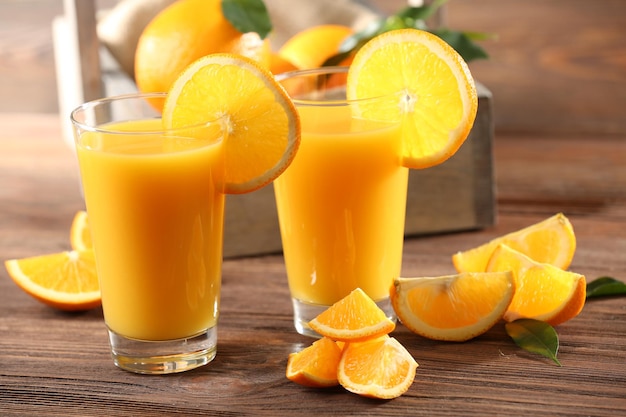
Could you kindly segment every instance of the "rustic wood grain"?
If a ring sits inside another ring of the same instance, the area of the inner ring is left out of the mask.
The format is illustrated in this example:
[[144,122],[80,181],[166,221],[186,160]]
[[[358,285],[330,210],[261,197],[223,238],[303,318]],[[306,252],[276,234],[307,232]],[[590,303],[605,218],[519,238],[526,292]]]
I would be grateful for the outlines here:
[[[393,335],[410,350],[420,364],[413,387],[399,399],[380,401],[362,398],[341,389],[308,389],[289,382],[284,375],[288,353],[306,347],[311,341],[293,331],[291,310],[282,256],[275,255],[225,260],[223,268],[223,287],[217,358],[207,366],[187,373],[167,376],[140,376],[119,370],[112,365],[101,310],[70,314],[52,310],[23,294],[0,267],[0,415],[5,416],[129,416],[340,415],[417,416],[482,415],[618,416],[626,414],[626,314],[624,297],[589,301],[579,317],[558,327],[561,345],[558,355],[563,367],[517,348],[505,334],[502,322],[478,339],[460,344],[430,341],[412,334],[400,325]],[[598,136],[582,136],[570,140],[534,135],[500,135],[494,147],[499,208],[497,226],[474,232],[444,234],[408,239],[405,244],[403,276],[453,273],[450,255],[563,210],[574,225],[579,241],[572,269],[592,279],[602,275],[626,278],[626,195],[624,176],[626,141]],[[69,249],[68,229],[75,211],[83,207],[77,183],[78,179],[73,153],[63,144],[56,115],[0,115],[0,260]]]

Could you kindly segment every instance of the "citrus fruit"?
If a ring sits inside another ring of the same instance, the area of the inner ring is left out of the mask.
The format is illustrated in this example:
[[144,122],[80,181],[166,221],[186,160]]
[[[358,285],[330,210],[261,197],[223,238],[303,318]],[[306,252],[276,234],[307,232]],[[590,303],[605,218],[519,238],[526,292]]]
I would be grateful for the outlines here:
[[224,189],[226,193],[236,194],[250,192],[268,184],[284,171],[293,159],[300,142],[300,121],[295,107],[283,89],[276,81],[270,72],[252,59],[231,54],[211,54],[198,59],[183,71],[169,90],[162,114],[164,126],[169,129],[198,125],[209,120],[226,119],[226,138],[223,144],[225,169]]
[[72,249],[75,250],[80,251],[93,248],[90,230],[89,228],[87,212],[83,210],[79,210],[75,215],[72,222],[70,230],[70,241]]
[[258,62],[262,65],[267,68],[270,66],[272,52],[268,37],[264,40],[255,32],[248,32],[241,35],[230,40],[222,49],[225,52],[246,56]]
[[465,273],[454,275],[436,277],[396,278],[390,294],[393,307],[400,321],[413,332],[430,339],[463,342],[484,333],[500,320],[511,302],[515,292],[515,284],[513,276],[510,271],[490,273]]
[[342,350],[335,342],[328,338],[323,337],[308,347],[299,352],[289,354],[286,376],[288,379],[301,385],[312,387],[325,387],[338,385],[337,374],[337,370],[341,356]]
[[309,322],[310,327],[319,334],[335,340],[350,342],[362,340],[379,336],[390,333],[395,328],[395,324],[362,289],[357,288]]
[[456,51],[440,38],[428,32],[416,29],[399,29],[383,33],[368,41],[355,55],[348,74],[347,93],[348,99],[389,96],[398,103],[391,103],[395,111],[382,111],[379,105],[360,109],[361,117],[380,120],[395,120],[404,119],[404,128],[402,158],[404,167],[413,168],[425,168],[442,163],[454,154],[466,139],[473,125],[477,110],[477,94],[473,79],[466,63]]
[[418,365],[410,353],[394,338],[385,335],[381,337],[360,342],[348,343],[342,353],[337,373],[339,383],[349,391],[363,396],[384,399],[396,398],[406,392],[413,383]]
[[494,251],[487,265],[487,271],[512,271],[516,282],[516,292],[510,305],[504,316],[505,321],[513,321],[519,318],[530,318],[547,322],[554,326],[564,322],[578,315],[584,306],[586,294],[586,281],[584,276],[573,272],[565,271],[550,264],[538,262],[502,243]]
[[270,52],[269,59],[269,67],[270,71],[274,74],[280,74],[291,71],[294,71],[298,69],[295,65],[285,58],[281,56],[276,52]]
[[250,41],[229,22],[222,13],[221,0],[179,0],[160,11],[143,30],[139,38],[135,53],[134,77],[138,88],[141,92],[167,92],[171,85],[182,71],[195,60],[210,53],[249,51],[253,57],[260,53],[255,49],[240,45]]
[[549,263],[561,269],[567,269],[573,258],[576,246],[576,239],[573,228],[569,220],[561,212],[551,217],[530,226],[494,239],[480,246],[454,254],[451,259],[458,272],[478,272],[485,271],[488,262],[495,248],[502,243],[525,254],[538,262]]
[[43,303],[62,310],[71,311],[85,310],[97,307],[101,304],[99,285],[97,277],[93,251],[89,250],[70,251],[27,258],[9,260],[4,263],[9,274],[16,284],[26,292]]
[[277,52],[280,56],[293,64],[300,69],[306,69],[319,68],[329,58],[339,53],[339,48],[342,42],[348,37],[353,34],[353,30],[347,26],[335,24],[324,24],[308,28],[297,33],[287,40]]

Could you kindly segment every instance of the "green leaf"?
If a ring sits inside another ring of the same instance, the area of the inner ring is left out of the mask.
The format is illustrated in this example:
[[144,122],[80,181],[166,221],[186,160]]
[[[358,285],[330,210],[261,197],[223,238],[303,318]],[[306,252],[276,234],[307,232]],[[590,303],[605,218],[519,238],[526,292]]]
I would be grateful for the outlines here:
[[446,42],[456,50],[466,62],[467,62],[477,59],[486,59],[489,57],[484,49],[472,41],[472,39],[466,33],[447,29],[437,29],[430,32],[438,36]]
[[222,0],[221,5],[223,14],[230,23],[238,30],[242,33],[254,32],[258,33],[261,39],[265,39],[272,29],[272,23],[268,12],[263,0]]
[[586,299],[597,297],[621,295],[626,295],[626,283],[623,282],[611,277],[605,276],[604,277],[600,277],[595,280],[588,283],[586,289]]
[[395,15],[405,19],[422,20],[426,20],[434,15],[439,8],[445,4],[449,0],[436,0],[431,3],[426,5],[414,7],[408,7],[400,11]]
[[532,353],[539,354],[550,359],[559,366],[561,365],[556,356],[558,351],[559,345],[558,335],[552,326],[542,321],[531,319],[518,319],[505,325],[506,332],[518,346]]

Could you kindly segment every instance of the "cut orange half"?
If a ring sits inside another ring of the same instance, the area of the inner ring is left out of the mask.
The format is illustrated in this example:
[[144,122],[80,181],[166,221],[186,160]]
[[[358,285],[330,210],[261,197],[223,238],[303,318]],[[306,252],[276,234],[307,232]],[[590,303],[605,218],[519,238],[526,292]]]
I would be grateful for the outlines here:
[[310,327],[321,335],[340,341],[358,341],[377,337],[389,333],[394,330],[395,324],[375,302],[361,289],[357,288],[309,322]]
[[403,150],[402,155],[403,165],[409,168],[425,168],[442,163],[453,155],[465,141],[473,125],[477,110],[477,95],[475,85],[467,64],[455,50],[440,38],[428,32],[415,29],[399,29],[381,34],[366,43],[356,54],[350,68],[347,87],[347,98],[352,99],[389,96],[398,101],[391,104],[395,112],[382,111],[389,106],[379,106],[361,109],[361,116],[369,119],[384,120],[404,120]]
[[516,282],[517,291],[509,307],[504,315],[505,321],[513,321],[520,318],[530,318],[547,322],[554,326],[564,322],[578,315],[584,306],[586,297],[586,283],[585,276],[572,272],[563,270],[552,265],[535,261],[522,253],[511,248],[501,243],[494,251],[487,266],[487,271],[512,271]]
[[83,210],[79,210],[75,215],[70,230],[70,241],[72,249],[79,251],[93,248],[93,246],[89,226],[87,212]]
[[224,189],[226,193],[236,194],[251,192],[268,184],[285,170],[294,157],[300,141],[300,123],[296,109],[286,93],[270,72],[252,59],[231,54],[215,54],[202,57],[187,67],[173,84],[168,94],[163,111],[163,123],[166,128],[178,128],[198,125],[207,121],[225,120],[226,139],[223,144],[225,170]]
[[430,339],[461,342],[468,340],[486,332],[501,319],[512,301],[515,291],[515,282],[511,271],[492,273],[472,273],[435,277],[399,278],[394,280],[394,285],[391,289],[391,301],[398,317],[403,324],[413,332]]
[[4,263],[9,274],[16,284],[26,292],[38,300],[48,305],[62,310],[71,311],[85,310],[97,307],[101,304],[101,299],[93,251],[89,250],[82,251],[71,251],[20,259],[9,260]]
[[348,343],[343,351],[337,372],[339,383],[349,391],[363,396],[384,399],[390,399],[398,397],[407,391],[413,383],[418,365],[410,353],[394,338],[385,335],[381,337],[361,342]]
[[453,263],[458,272],[481,272],[486,270],[488,261],[498,245],[503,244],[523,253],[538,262],[551,264],[561,269],[567,269],[573,259],[576,247],[576,239],[573,228],[569,220],[561,212],[551,217],[522,229],[503,235],[477,247],[456,253],[452,257]]

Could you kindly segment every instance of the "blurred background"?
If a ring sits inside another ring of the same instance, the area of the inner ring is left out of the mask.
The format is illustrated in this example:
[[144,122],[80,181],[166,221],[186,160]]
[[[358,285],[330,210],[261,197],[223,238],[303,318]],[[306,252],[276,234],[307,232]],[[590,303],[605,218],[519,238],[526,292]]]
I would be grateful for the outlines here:
[[[451,0],[446,6],[444,17],[447,26],[453,29],[494,33],[498,38],[480,43],[490,55],[490,59],[471,62],[470,67],[475,77],[493,93],[496,135],[499,131],[527,133],[538,131],[566,136],[588,133],[624,136],[626,130],[626,0]],[[24,113],[28,112],[55,113],[59,110],[52,38],[52,22],[54,17],[63,13],[63,0],[0,0],[0,112]],[[380,13],[392,14],[408,4],[405,0],[361,0]],[[97,0],[98,9],[107,9],[116,4],[116,0]]]

